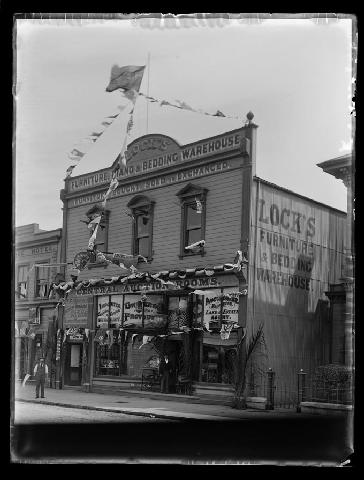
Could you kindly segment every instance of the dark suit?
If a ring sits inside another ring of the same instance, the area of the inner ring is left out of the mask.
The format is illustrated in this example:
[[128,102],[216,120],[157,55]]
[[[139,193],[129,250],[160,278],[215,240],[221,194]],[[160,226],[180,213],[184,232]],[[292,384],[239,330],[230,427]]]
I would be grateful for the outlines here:
[[44,398],[44,385],[48,370],[46,364],[43,362],[38,362],[35,367],[35,372],[34,374],[36,382],[36,396],[38,399],[39,395],[39,388],[41,391],[41,397]]
[[169,383],[170,375],[173,369],[173,368],[170,361],[166,362],[164,358],[161,360],[160,367],[160,374],[162,375],[161,382],[161,392],[168,393],[169,391]]

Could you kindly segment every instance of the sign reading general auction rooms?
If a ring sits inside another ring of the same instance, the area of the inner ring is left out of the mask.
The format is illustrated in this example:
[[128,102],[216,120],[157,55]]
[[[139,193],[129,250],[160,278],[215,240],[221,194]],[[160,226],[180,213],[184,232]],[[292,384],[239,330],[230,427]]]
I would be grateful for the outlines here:
[[[122,285],[124,284],[113,284],[107,285],[83,287],[74,293],[79,296],[94,294],[128,293],[139,292],[142,288],[150,292],[158,292],[166,290],[171,290],[167,285],[163,285],[161,282],[155,281],[148,283],[144,282]],[[215,276],[207,277],[184,279],[173,279],[175,286],[172,287],[173,290],[180,290],[186,287],[195,287],[196,289],[205,288],[231,286],[239,284],[235,275],[225,275],[220,277]]]
[[[204,142],[199,142],[185,147],[181,147],[172,138],[161,135],[151,137],[147,136],[136,140],[130,144],[125,154],[127,162],[127,166],[118,170],[117,175],[118,180],[151,172],[167,167],[181,165],[187,162],[216,154],[238,149],[241,144],[241,133],[235,133],[227,135],[219,136]],[[68,180],[68,192],[70,193],[109,183],[111,179],[111,170],[106,170]]]

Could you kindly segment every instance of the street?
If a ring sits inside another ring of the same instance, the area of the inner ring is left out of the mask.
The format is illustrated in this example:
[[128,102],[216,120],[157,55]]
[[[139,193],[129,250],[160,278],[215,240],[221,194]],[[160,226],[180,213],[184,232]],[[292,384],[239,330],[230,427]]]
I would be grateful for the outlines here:
[[285,416],[271,415],[252,416],[240,419],[229,419],[225,422],[187,419],[183,421],[174,421],[120,413],[106,412],[23,402],[19,401],[16,407],[16,422],[12,430],[12,451],[18,461],[43,461],[54,459],[92,461],[96,459],[109,461],[115,459],[122,461],[141,458],[153,460],[164,459],[194,461],[227,460],[274,464],[336,465],[346,460],[351,451],[347,425],[343,419],[337,418],[290,415]]
[[173,420],[167,420],[145,416],[133,416],[117,412],[114,413],[110,412],[81,409],[64,407],[53,405],[40,404],[16,401],[15,403],[14,416],[14,424],[68,424],[73,423],[82,424],[130,422],[137,423],[160,423],[173,422]]

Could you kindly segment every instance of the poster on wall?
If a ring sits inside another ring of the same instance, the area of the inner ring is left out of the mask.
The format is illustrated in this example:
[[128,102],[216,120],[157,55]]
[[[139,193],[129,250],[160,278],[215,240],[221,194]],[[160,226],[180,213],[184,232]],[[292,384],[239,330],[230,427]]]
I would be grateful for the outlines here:
[[64,311],[64,318],[63,323],[65,328],[69,327],[82,328],[87,328],[89,316],[90,301],[91,303],[93,298],[89,295],[82,296],[77,296],[73,293],[70,293],[67,298],[65,302]]
[[204,296],[204,325],[207,329],[220,328],[221,310],[221,289],[209,289],[209,294]]
[[97,299],[97,327],[102,328],[108,328],[109,326],[109,296],[98,296]]
[[110,307],[110,327],[113,328],[120,328],[122,324],[122,318],[123,300],[123,296],[121,295],[113,295],[111,296]]
[[209,294],[204,296],[204,324],[207,329],[219,329],[222,324],[238,324],[239,302],[239,291],[237,287],[229,287],[231,288],[217,289],[209,290]]
[[223,296],[222,319],[222,323],[234,324],[238,324],[239,302],[239,291],[237,287],[233,287],[229,288],[223,288]]
[[135,295],[125,295],[124,301],[123,324],[124,327],[134,327],[138,328],[142,327],[142,317],[143,309],[139,294]]

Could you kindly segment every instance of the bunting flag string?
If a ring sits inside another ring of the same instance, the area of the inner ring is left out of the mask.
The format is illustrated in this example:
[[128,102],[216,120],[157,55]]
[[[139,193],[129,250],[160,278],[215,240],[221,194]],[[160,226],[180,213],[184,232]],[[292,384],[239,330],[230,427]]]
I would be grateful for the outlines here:
[[109,187],[107,191],[104,196],[102,203],[102,206],[105,210],[106,206],[106,202],[114,191],[115,191],[119,184],[117,179],[116,177],[112,177]]
[[201,109],[197,109],[192,107],[185,102],[176,99],[172,102],[165,100],[161,100],[147,95],[142,92],[139,92],[139,95],[144,97],[148,101],[152,103],[159,103],[159,107],[167,106],[176,108],[190,111],[204,115],[216,117],[234,119],[242,121],[244,117],[227,115],[222,112],[218,110],[214,113],[207,112]]
[[[78,165],[81,159],[89,152],[92,147],[99,139],[105,131],[126,108],[130,105],[130,101],[125,105],[120,104],[116,107],[116,111],[104,118],[100,125],[93,129],[90,135],[87,136],[72,147],[71,151],[69,151],[67,155],[69,160],[71,161],[69,166],[66,171],[66,178],[70,177],[74,168]],[[128,98],[124,94],[123,97]]]
[[125,104],[119,104],[113,112],[104,118],[102,122],[87,136],[77,144],[74,145],[68,155],[69,160],[71,160],[70,165],[66,171],[66,178],[70,177],[74,168],[78,165],[80,161],[89,151],[97,140],[101,137],[104,132],[126,108],[130,107],[129,114],[129,119],[127,125],[127,129],[122,150],[121,159],[125,161],[124,152],[126,148],[127,141],[131,131],[133,123],[133,113],[135,104],[144,72],[145,66],[127,66],[121,67],[114,65],[111,70],[109,85],[105,88],[108,93],[118,89],[122,94],[123,98],[130,100]]
[[[113,263],[121,267],[123,261],[131,266],[127,268],[124,264],[124,268],[129,269],[132,273],[128,275],[121,275],[108,278],[102,278],[83,280],[77,280],[73,277],[72,281],[66,282],[51,283],[51,289],[58,291],[65,292],[64,296],[73,289],[77,290],[95,285],[108,285],[118,283],[124,284],[131,280],[139,279],[154,280],[159,282],[163,285],[179,288],[177,284],[169,279],[183,279],[192,274],[199,276],[204,275],[211,276],[218,272],[239,272],[248,262],[241,252],[238,250],[236,257],[238,257],[237,263],[228,263],[208,268],[195,268],[182,270],[160,271],[155,273],[138,271],[133,263],[137,264],[140,259],[148,260],[144,257],[117,253],[112,254],[95,251],[99,262]],[[89,260],[89,252],[81,252],[75,256],[74,265],[82,270]],[[209,295],[210,291],[194,289],[190,294],[201,295]],[[241,291],[231,294],[231,298],[237,295],[248,295],[247,284]],[[63,303],[64,298],[58,302],[56,308]],[[82,255],[82,262],[77,259]]]

